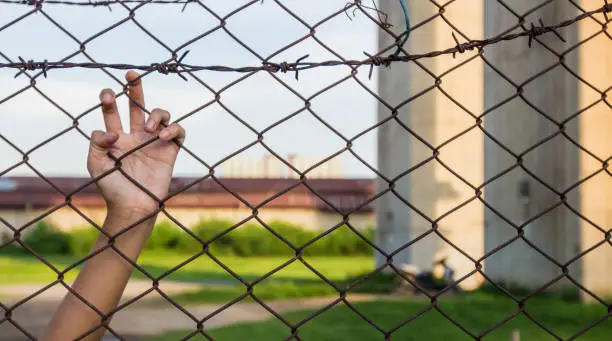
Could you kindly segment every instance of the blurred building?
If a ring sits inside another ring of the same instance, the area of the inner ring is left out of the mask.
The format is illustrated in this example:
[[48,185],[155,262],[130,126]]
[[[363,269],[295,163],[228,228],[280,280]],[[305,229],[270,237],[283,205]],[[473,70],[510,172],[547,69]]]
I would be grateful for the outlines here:
[[[371,205],[363,205],[374,193],[374,181],[367,179],[314,179],[307,182],[311,190],[295,179],[260,179],[226,178],[217,181],[210,179],[199,181],[195,178],[174,178],[171,185],[171,193],[179,193],[166,202],[165,206],[168,213],[182,224],[188,227],[204,219],[225,219],[237,222],[253,216],[253,207],[257,207],[257,215],[265,221],[282,220],[297,224],[309,229],[325,229],[333,227],[342,221],[342,215],[335,210],[343,212],[353,212],[350,216],[350,224],[357,228],[374,227],[374,213]],[[7,229],[7,224],[16,228],[33,224],[42,216],[62,229],[69,229],[87,226],[88,222],[79,212],[96,223],[101,224],[105,217],[105,204],[95,185],[90,185],[80,190],[78,189],[89,182],[90,178],[48,178],[52,185],[37,177],[12,177],[0,179],[0,234]],[[160,213],[158,222],[169,219],[164,214]],[[77,191],[73,196],[68,194]]]

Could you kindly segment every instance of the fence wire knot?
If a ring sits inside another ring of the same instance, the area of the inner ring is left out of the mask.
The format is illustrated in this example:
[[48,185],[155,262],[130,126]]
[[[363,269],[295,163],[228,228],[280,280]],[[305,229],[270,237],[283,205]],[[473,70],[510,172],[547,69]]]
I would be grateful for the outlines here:
[[172,73],[176,74],[185,81],[189,80],[183,75],[179,69],[180,66],[183,66],[182,63],[183,60],[187,55],[190,51],[186,51],[177,61],[176,58],[176,57],[172,59],[176,61],[170,61],[162,63],[152,63],[151,66],[153,70],[165,75]]
[[452,57],[454,58],[456,57],[456,53],[458,53],[462,54],[466,52],[466,50],[473,50],[474,46],[468,42],[469,43],[460,43],[454,32],[451,32],[452,37],[456,44],[456,51],[452,53]]
[[379,55],[374,55],[374,56],[364,51],[363,53],[369,58],[370,66],[368,77],[368,79],[371,79],[373,72],[374,67],[377,66],[377,67],[383,65],[388,68],[391,64],[391,59],[383,57]]
[[561,41],[566,42],[566,41],[554,28],[550,27],[546,27],[542,19],[539,19],[539,26],[538,26],[533,23],[531,23],[531,25],[528,36],[529,37],[528,44],[528,45],[531,49],[533,41],[537,36],[538,36],[542,35],[546,33],[551,32],[557,36]]
[[28,6],[33,6],[37,8],[35,9],[41,9],[44,1],[46,0],[23,0],[22,3]]
[[285,61],[280,63],[273,63],[265,61],[262,63],[264,70],[275,73],[278,72],[284,73],[291,72],[295,72],[295,80],[299,80],[300,63],[309,57],[309,54],[299,58],[293,63],[289,63]]
[[150,65],[154,68],[154,70],[162,74],[167,75],[171,73],[175,73],[176,74],[184,80],[186,81],[188,80],[184,75],[183,76],[179,70],[179,68],[180,64],[179,64],[175,62],[168,62],[164,63],[154,63]]
[[46,68],[48,67],[48,63],[45,59],[45,62],[41,64],[42,63],[36,63],[32,60],[27,60],[29,61],[24,60],[20,55],[18,58],[20,60],[21,64],[21,70],[13,77],[15,78],[19,77],[19,76],[27,71],[34,71],[37,69],[43,69],[43,72],[46,77]]
[[286,62],[282,62],[278,65],[279,67],[280,72],[285,73],[287,73],[290,69],[290,67],[288,63]]
[[107,8],[111,13],[112,11],[112,7],[110,6],[112,2],[117,2],[117,0],[113,1],[98,1],[88,0],[89,4],[93,7],[98,7],[103,6]]

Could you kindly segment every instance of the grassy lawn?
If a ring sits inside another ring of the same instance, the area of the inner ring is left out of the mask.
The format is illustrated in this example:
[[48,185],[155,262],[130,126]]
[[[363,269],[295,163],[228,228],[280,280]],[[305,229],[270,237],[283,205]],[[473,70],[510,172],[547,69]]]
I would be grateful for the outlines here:
[[[503,324],[505,319],[518,311],[516,303],[500,295],[478,292],[459,297],[443,299],[439,305],[442,311],[450,316],[476,336],[484,334],[483,340],[510,341],[512,330],[521,330],[521,340],[547,341],[572,337],[592,323],[607,316],[607,309],[599,305],[586,306],[556,298],[537,297],[527,301],[525,308],[528,314],[558,335],[557,339],[522,314]],[[227,302],[243,294],[246,288],[207,256],[200,257],[174,272],[168,271],[185,260],[187,256],[165,253],[144,253],[138,263],[154,276],[165,274],[165,280],[206,282],[210,284],[198,291],[174,295],[173,299],[183,304]],[[354,303],[355,308],[385,331],[396,329],[391,340],[473,340],[474,338],[452,323],[437,310],[431,309],[406,325],[401,324],[429,306],[427,301],[383,301]],[[339,305],[301,324],[298,330],[301,339],[322,341],[367,340],[385,340],[383,334],[346,306]],[[254,294],[267,301],[275,299],[312,297],[335,294],[334,290],[322,281],[298,260],[254,286]],[[0,255],[0,285],[51,282],[57,278],[56,274],[40,261],[32,257]],[[283,340],[290,336],[290,328],[277,319],[273,318],[264,322],[236,325],[207,331],[217,340]],[[345,283],[354,276],[371,270],[374,266],[371,257],[309,257],[305,260],[321,273],[338,284]],[[287,262],[287,257],[253,258],[243,258],[231,256],[223,256],[219,259],[234,272],[249,282]],[[608,340],[612,334],[612,320],[608,320],[577,338],[577,340]],[[309,318],[315,311],[299,311],[282,315],[289,323],[297,324]],[[49,261],[61,271],[78,259],[68,257],[49,257]],[[181,340],[193,331],[183,330],[158,337],[152,341]],[[66,274],[68,281],[76,276],[77,269]],[[198,335],[189,340],[206,340],[204,336]],[[134,278],[145,279],[144,275],[135,272]],[[503,325],[488,332],[496,324]]]
[[[7,255],[0,256],[0,285],[36,284],[47,283],[51,282],[57,279],[57,274],[41,261],[33,257],[27,257]],[[69,265],[76,260],[69,257],[51,257],[48,261],[60,271],[64,270]],[[69,271],[65,277],[68,280],[72,280],[77,276],[77,271]]]
[[[173,272],[168,272],[174,267],[180,264],[188,258],[184,255],[144,253],[138,262],[150,275],[157,277],[165,274],[163,281],[203,282],[200,290],[171,295],[172,299],[178,303],[185,305],[205,303],[221,303],[228,302],[246,293],[246,286],[236,279],[209,257],[204,255]],[[254,286],[254,294],[265,300],[317,297],[338,294],[335,290],[299,261],[295,261]],[[41,261],[31,256],[0,256],[0,285],[39,284],[49,283],[57,279],[57,274]],[[321,274],[340,285],[360,274],[370,271],[374,267],[372,257],[309,257],[305,260]],[[230,256],[220,256],[220,260],[237,275],[250,282],[255,280],[288,261],[287,257],[245,258]],[[78,258],[53,256],[44,258],[61,272],[79,260]],[[78,275],[78,267],[66,273],[65,280],[72,281]],[[135,269],[132,279],[146,280],[147,276]],[[251,297],[246,297],[243,301],[249,301]],[[164,300],[160,298],[152,303]]]
[[[507,298],[483,293],[475,293],[461,297],[442,300],[439,305],[442,310],[475,335],[487,334],[483,340],[498,341],[510,341],[513,330],[519,330],[521,334],[521,341],[545,341],[557,339],[522,314],[512,319],[488,334],[487,330],[500,323],[512,314],[518,311],[517,304]],[[413,340],[473,340],[474,338],[452,323],[439,312],[432,309],[403,326],[399,327],[402,323],[427,307],[429,303],[420,301],[379,301],[355,303],[354,307],[386,331],[398,327],[391,339],[404,341]],[[343,305],[335,307],[317,316],[299,327],[298,334],[302,340],[332,341],[359,341],[386,340],[383,334],[350,309]],[[558,335],[561,339],[566,339],[578,333],[590,324],[607,315],[607,309],[599,305],[584,306],[576,302],[569,302],[553,298],[534,298],[527,301],[525,310],[534,318]],[[206,331],[216,340],[237,340],[264,341],[284,340],[291,335],[290,328],[274,317],[264,322],[240,324]],[[608,319],[576,339],[580,341],[609,340],[612,333],[612,319]],[[314,311],[300,311],[283,315],[291,323],[298,323],[308,318]],[[181,340],[193,331],[177,331],[150,340],[160,341]],[[189,340],[208,340],[203,336],[197,335]]]
[[[347,277],[373,270],[374,264],[373,257],[360,256],[354,257],[305,257],[306,261],[321,274],[332,280],[342,280]],[[282,265],[290,259],[289,257],[267,257],[263,258],[251,257],[219,256],[219,260],[239,276],[247,280],[254,280]],[[202,256],[183,267],[175,273],[169,275],[167,279],[182,281],[199,281],[203,279],[218,279],[222,280],[232,278],[228,272],[207,256]],[[163,275],[167,270],[185,260],[187,257],[179,257],[172,255],[143,254],[139,262],[145,269],[155,276]],[[273,275],[272,279],[303,281],[318,280],[318,276],[298,260],[280,270]]]
[[[284,299],[296,299],[338,295],[337,291],[330,286],[324,283],[298,283],[291,281],[279,281],[272,283],[264,283],[255,285],[253,289],[253,294],[264,301],[268,301]],[[201,303],[226,303],[243,296],[247,291],[246,287],[241,285],[233,285],[229,286],[222,286],[204,287],[200,290],[173,295],[172,298],[175,302],[186,306]],[[246,296],[241,299],[241,302],[249,302],[253,300],[250,296]],[[163,301],[163,299],[159,299],[158,301]]]
[[[169,272],[172,268],[189,258],[189,256],[166,253],[150,253],[142,254],[138,262],[145,270],[155,277],[166,274],[163,280],[218,283],[225,284],[239,284],[241,283],[209,257],[204,255],[175,271]],[[0,255],[0,285],[49,283],[57,279],[57,274],[41,261],[31,256]],[[306,261],[323,275],[334,281],[341,281],[348,277],[369,271],[374,266],[372,257],[307,257]],[[253,258],[255,257],[244,258],[232,256],[219,256],[219,260],[239,276],[248,281],[254,280],[273,270],[286,262],[289,258],[283,257]],[[300,262],[296,261],[277,272],[262,283],[271,283],[275,281],[313,283],[323,283],[317,275]],[[78,258],[60,257],[54,256],[45,258],[61,272],[79,259]],[[68,280],[74,279],[78,273],[78,269],[73,269],[64,276]],[[145,275],[135,270],[132,278],[147,279]]]

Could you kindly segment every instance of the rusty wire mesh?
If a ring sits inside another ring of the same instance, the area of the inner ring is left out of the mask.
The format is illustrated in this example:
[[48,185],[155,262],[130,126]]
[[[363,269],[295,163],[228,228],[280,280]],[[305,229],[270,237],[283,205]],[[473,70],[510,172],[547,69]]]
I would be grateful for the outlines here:
[[[53,70],[71,68],[100,69],[123,87],[124,91],[117,96],[128,96],[126,84],[107,71],[111,69],[143,71],[142,78],[156,72],[194,81],[206,87],[217,96],[203,107],[222,102],[220,93],[231,87],[238,87],[243,80],[256,73],[269,73],[280,84],[305,103],[303,108],[263,129],[256,129],[230,111],[234,118],[259,136],[256,140],[213,164],[209,164],[184,145],[181,149],[207,168],[208,173],[187,186],[175,190],[165,198],[157,198],[145,188],[131,179],[140,189],[159,202],[159,208],[151,217],[161,213],[202,244],[200,252],[160,276],[155,276],[123,254],[113,243],[62,270],[53,265],[22,241],[22,237],[31,225],[65,206],[71,208],[112,241],[149,217],[127,226],[119,235],[111,236],[70,201],[72,197],[99,179],[95,179],[69,192],[63,190],[30,163],[31,153],[71,130],[79,132],[84,138],[90,138],[79,126],[79,121],[96,110],[99,105],[75,116],[62,110],[72,121],[72,125],[28,150],[22,150],[2,134],[1,139],[23,156],[21,161],[0,172],[1,177],[24,164],[65,198],[65,202],[49,209],[42,215],[22,226],[13,226],[5,219],[0,219],[12,232],[11,238],[0,245],[0,249],[12,244],[19,244],[57,274],[57,280],[10,306],[0,303],[3,314],[0,323],[11,324],[32,340],[37,338],[11,318],[13,311],[55,285],[61,285],[98,313],[104,322],[83,334],[82,339],[102,327],[119,339],[124,339],[108,323],[108,318],[154,291],[158,293],[193,321],[193,332],[183,339],[199,334],[211,340],[215,339],[203,327],[208,320],[248,296],[285,324],[292,332],[286,339],[299,339],[300,328],[317,316],[336,305],[344,304],[377,329],[385,339],[391,339],[395,331],[431,310],[436,310],[473,339],[479,340],[519,314],[523,314],[556,339],[564,339],[525,311],[525,302],[565,277],[611,311],[607,303],[568,274],[567,268],[594,248],[583,251],[566,263],[560,263],[533,244],[529,244],[563,271],[560,275],[523,298],[518,298],[489,278],[483,270],[484,260],[519,239],[529,242],[522,232],[528,222],[520,225],[512,223],[485,201],[481,193],[488,183],[516,168],[530,172],[520,161],[524,155],[557,136],[563,136],[580,149],[588,153],[600,163],[602,172],[609,174],[608,159],[602,159],[591,153],[564,133],[564,124],[589,110],[578,111],[563,122],[553,121],[559,128],[553,135],[545,137],[520,154],[512,152],[484,128],[483,119],[494,107],[479,115],[472,115],[474,122],[471,128],[450,138],[445,144],[473,130],[479,130],[518,160],[515,164],[483,184],[472,184],[455,173],[459,180],[473,188],[475,195],[449,212],[460,210],[467,203],[477,200],[511,224],[517,231],[516,236],[476,260],[441,234],[437,227],[438,217],[429,217],[412,205],[394,189],[398,179],[431,161],[438,161],[441,146],[430,146],[432,156],[394,178],[389,178],[352,149],[352,145],[358,138],[390,121],[397,121],[396,108],[364,86],[356,77],[357,72],[367,72],[371,78],[374,67],[388,67],[396,63],[410,63],[439,56],[472,53],[498,73],[503,73],[486,60],[486,47],[507,40],[524,39],[526,44],[546,44],[538,38],[543,35],[555,35],[561,40],[565,39],[556,31],[588,19],[602,27],[594,36],[603,35],[612,40],[607,30],[612,4],[602,1],[601,7],[588,11],[571,1],[579,15],[562,22],[527,24],[524,17],[556,1],[544,1],[520,13],[513,11],[511,1],[495,0],[516,17],[516,25],[500,35],[472,41],[444,16],[445,8],[456,2],[428,0],[438,13],[419,22],[413,22],[411,31],[419,30],[430,21],[445,20],[456,43],[446,49],[419,54],[409,54],[401,44],[405,35],[397,35],[390,30],[384,13],[360,0],[351,2],[314,24],[309,24],[281,1],[251,0],[222,17],[200,0],[153,1],[122,0],[78,2],[74,1],[0,0],[0,6],[26,6],[31,10],[0,27],[0,32],[33,14],[41,15],[81,47],[61,60],[29,60],[22,56],[5,56],[0,46],[0,69],[14,69],[17,77],[28,77],[31,84],[12,94],[2,94],[1,104],[29,89],[34,89],[55,106],[59,106],[36,87],[38,77],[53,77]],[[455,286],[477,273],[518,304],[516,312],[481,333],[474,333],[438,306],[438,298],[453,287],[434,294],[421,290],[431,301],[430,306],[390,329],[385,329],[359,311],[346,297],[354,287],[385,269],[391,269],[415,286],[393,263],[393,257],[428,234],[435,234],[474,263],[474,270],[455,281]],[[390,116],[352,137],[347,137],[329,125],[329,132],[336,135],[346,143],[345,147],[304,171],[300,171],[265,143],[266,132],[304,111],[325,123],[310,107],[310,100],[292,89],[291,84],[274,74],[292,72],[299,81],[299,73],[318,68],[328,68],[349,66],[346,77],[318,91],[322,93],[351,78],[389,109]],[[71,288],[63,279],[66,273],[108,248],[112,248],[153,283],[149,289],[122,304],[107,314],[100,312]],[[202,318],[195,316],[159,288],[160,280],[202,255],[209,257],[245,286],[245,293]],[[215,182],[252,211],[252,215],[210,240],[202,240],[166,210],[164,203],[205,180]],[[209,250],[209,244],[250,220],[256,220],[272,234],[294,250],[296,255],[255,281],[248,281],[233,271]],[[338,293],[337,298],[299,323],[291,323],[253,293],[253,287],[293,262],[301,262]],[[386,263],[348,286],[341,287],[314,268],[302,255],[303,249],[345,224],[386,259]],[[258,211],[272,201],[299,186],[304,186],[342,218],[341,222],[304,245],[293,245],[258,216]],[[229,188],[215,174],[216,168],[233,157],[259,144],[298,175],[300,179],[255,206]],[[390,192],[431,223],[431,229],[390,253],[370,241],[351,225],[350,215]],[[349,209],[337,207],[309,183],[308,173],[333,158],[344,153],[350,153],[387,184],[368,199]],[[294,18],[310,32],[263,59],[225,25],[251,6],[277,6],[288,16]],[[392,37],[395,43],[359,60],[346,59],[316,37],[316,30],[321,25],[337,17],[351,17],[357,13],[366,17]],[[88,44],[126,22],[134,23],[148,36],[167,51],[169,59],[144,65],[100,63],[87,53]],[[218,25],[173,49],[139,24],[136,18],[139,9],[154,4],[179,5],[179,10],[188,11],[197,6],[218,19]],[[229,66],[188,64],[188,53],[191,44],[217,31],[223,31],[262,62],[258,65]],[[96,7],[100,10],[125,11],[124,19],[84,40],[78,39],[46,12],[47,7],[58,5]],[[335,55],[337,59],[324,61],[310,60],[305,56],[295,61],[273,61],[275,56],[292,46],[307,40],[313,40],[324,49]],[[219,91],[211,89],[197,73],[203,70],[246,74]],[[588,41],[581,41],[560,53],[550,50],[558,59],[557,63],[532,75],[529,81],[518,85],[505,78],[517,92],[513,97],[523,98],[521,90],[527,83],[544,75],[552,68],[563,66],[565,53],[579,48]],[[566,200],[566,193],[581,184],[585,179],[572,184],[567,191],[559,191],[546,185],[536,174],[529,174],[558,196],[558,202],[547,210],[536,215],[534,221],[562,204],[584,219]],[[578,79],[600,94],[600,102],[612,108],[607,98],[610,88],[601,90],[576,74]],[[569,338],[577,338],[609,317],[609,313]],[[440,75],[431,74],[436,84],[406,101],[412,101],[436,88]],[[610,229],[594,224],[605,236],[600,243],[610,243]],[[69,62],[76,55],[83,55],[90,62]],[[406,133],[420,139],[417,133],[406,127]],[[141,146],[117,158],[120,162]],[[126,176],[118,162],[114,170]],[[179,121],[191,116],[193,112],[180,117]],[[451,99],[460,103],[461,98]]]

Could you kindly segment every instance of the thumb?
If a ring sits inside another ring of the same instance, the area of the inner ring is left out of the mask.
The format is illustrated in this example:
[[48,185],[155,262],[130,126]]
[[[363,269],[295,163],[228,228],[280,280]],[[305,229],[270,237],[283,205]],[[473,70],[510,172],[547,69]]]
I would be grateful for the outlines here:
[[119,135],[114,132],[110,132],[94,131],[91,136],[88,161],[88,165],[91,171],[99,171],[99,166],[103,160],[107,157],[108,148],[109,148],[119,139]]

